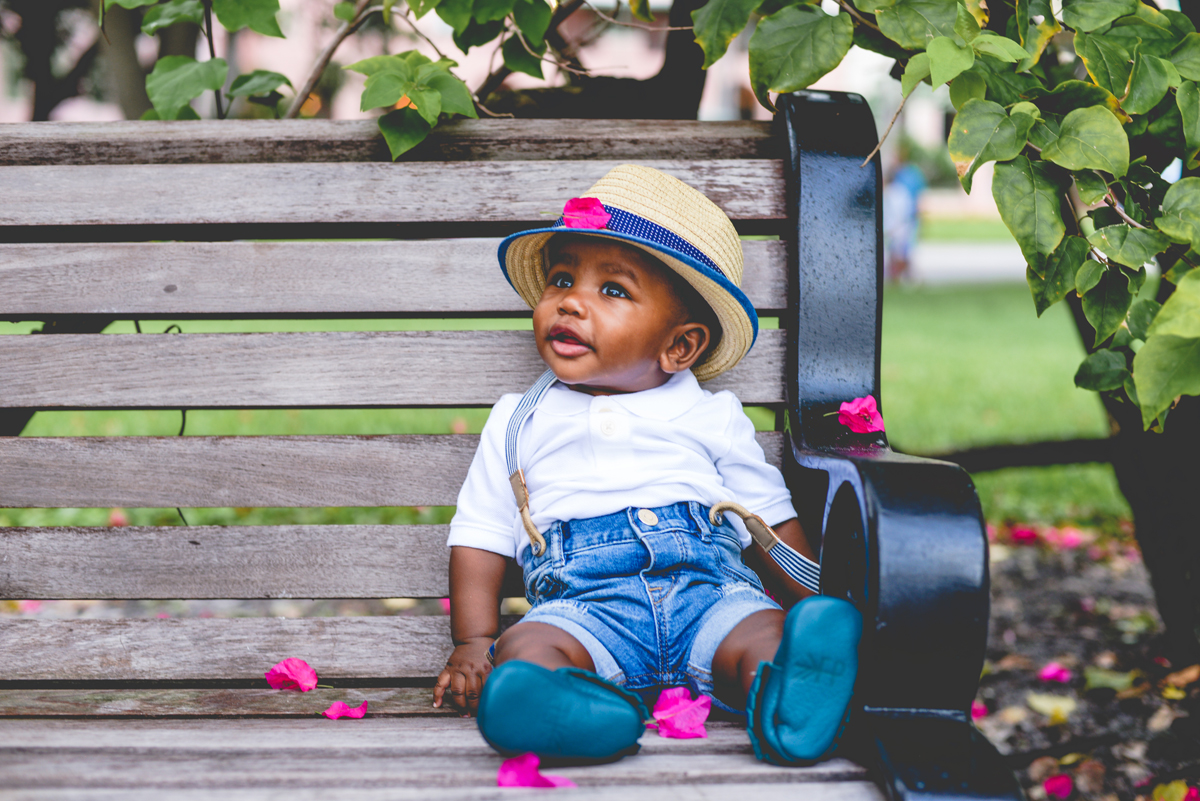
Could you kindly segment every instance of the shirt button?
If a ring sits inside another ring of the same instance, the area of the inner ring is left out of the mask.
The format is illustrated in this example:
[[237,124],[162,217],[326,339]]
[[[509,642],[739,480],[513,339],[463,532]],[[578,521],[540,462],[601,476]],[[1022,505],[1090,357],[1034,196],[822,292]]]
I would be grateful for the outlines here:
[[612,437],[616,431],[616,423],[612,420],[606,420],[600,425],[600,430],[603,436]]
[[655,526],[659,521],[657,515],[652,511],[648,509],[640,509],[637,514],[638,519],[644,524],[648,526]]

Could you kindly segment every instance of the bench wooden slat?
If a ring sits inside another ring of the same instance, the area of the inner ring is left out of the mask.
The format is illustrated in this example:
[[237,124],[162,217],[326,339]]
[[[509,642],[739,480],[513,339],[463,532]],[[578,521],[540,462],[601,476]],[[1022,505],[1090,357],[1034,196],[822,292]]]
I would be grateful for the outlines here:
[[[564,187],[587,187],[621,162],[585,161],[576,162],[488,162],[380,164],[374,163],[200,165],[86,166],[9,167],[0,172],[0,226],[53,226],[220,224],[401,223],[555,222],[564,204]],[[651,161],[643,162],[681,179],[703,192],[736,220],[785,220],[782,161],[728,159],[708,161]]]
[[295,656],[303,658],[323,677],[331,679],[366,678],[407,678],[437,676],[452,651],[448,616],[316,618],[96,619],[0,618],[0,653],[5,653],[4,680],[165,681],[169,680],[262,679],[264,672],[281,660]]
[[[0,244],[0,318],[17,319],[62,314],[143,315],[322,315],[421,314],[526,315],[530,310],[509,286],[496,265],[497,238],[390,242],[167,243]],[[746,267],[742,286],[757,308],[776,311],[787,306],[786,243],[779,241],[744,241]]]
[[[454,505],[479,439],[477,435],[303,436],[214,437],[0,438],[0,507],[34,508],[71,507],[261,507]],[[771,464],[781,465],[783,433],[758,431],[757,438]]]
[[[449,706],[437,709],[431,707],[431,690],[427,688],[318,688],[304,693],[264,689],[238,688],[214,689],[0,689],[0,718],[19,716],[24,717],[185,717],[310,716],[319,715],[335,701],[344,701],[355,708],[366,699],[371,716],[419,715],[437,717],[459,717]],[[0,750],[17,744],[4,735],[12,733],[0,719]],[[162,732],[155,732],[153,743],[158,747],[177,747],[177,742],[163,742]],[[54,744],[71,747],[77,743],[55,736]],[[242,747],[252,747],[257,737],[245,737]],[[226,734],[236,739],[244,731],[235,729]],[[86,745],[86,736],[82,736],[77,744]]]
[[[0,407],[69,408],[170,408],[490,406],[504,393],[524,392],[545,369],[528,331],[440,331],[436,332],[104,335],[0,336]],[[735,389],[745,405],[784,403],[783,374],[784,330],[762,330],[755,346],[737,367],[706,384],[708,390]]]
[[448,526],[418,525],[308,525],[304,526],[231,526],[92,528],[0,528],[0,599],[187,599],[447,597],[448,591]]
[[[9,123],[0,128],[0,165],[222,163],[281,162],[392,161],[374,120],[313,120],[202,120],[183,125],[149,121],[89,123]],[[439,160],[530,160],[779,158],[781,142],[771,136],[770,123],[753,121],[708,122],[651,120],[522,120],[492,119],[442,121],[420,146],[402,157],[404,161]]]

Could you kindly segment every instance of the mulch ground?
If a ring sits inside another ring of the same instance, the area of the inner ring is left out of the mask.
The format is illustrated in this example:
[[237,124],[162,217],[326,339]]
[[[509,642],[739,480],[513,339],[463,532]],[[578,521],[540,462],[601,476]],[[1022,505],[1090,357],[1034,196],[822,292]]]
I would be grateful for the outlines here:
[[986,666],[976,705],[976,725],[1006,755],[1032,801],[1044,799],[1103,799],[1107,801],[1196,801],[1200,779],[1200,666],[1170,665],[1161,655],[1161,627],[1145,569],[1126,531],[1106,535],[1098,530],[1006,526],[992,532],[992,610]]

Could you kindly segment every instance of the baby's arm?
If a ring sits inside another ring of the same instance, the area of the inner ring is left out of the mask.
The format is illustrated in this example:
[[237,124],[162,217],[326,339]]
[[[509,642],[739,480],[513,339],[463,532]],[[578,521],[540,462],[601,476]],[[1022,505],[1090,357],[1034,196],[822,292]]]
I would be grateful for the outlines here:
[[489,551],[463,546],[453,546],[451,550],[449,577],[450,581],[451,631],[454,649],[434,688],[434,707],[441,707],[445,692],[449,689],[450,702],[456,707],[473,714],[477,712],[479,696],[491,666],[487,659],[487,652],[499,634],[499,614],[502,585],[508,561],[506,557]]

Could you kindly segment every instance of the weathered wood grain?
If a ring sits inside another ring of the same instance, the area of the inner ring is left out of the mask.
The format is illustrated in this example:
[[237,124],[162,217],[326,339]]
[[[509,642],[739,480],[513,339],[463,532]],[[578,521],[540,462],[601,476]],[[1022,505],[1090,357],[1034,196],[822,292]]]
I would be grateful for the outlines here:
[[[267,787],[173,788],[170,797],[173,801],[545,801],[545,789],[497,787],[436,788],[403,786],[380,788],[342,786],[332,788],[291,787],[284,789]],[[635,786],[584,786],[570,790],[570,801],[628,801],[632,798],[668,797],[675,801],[795,801],[800,794],[793,783],[757,784],[732,783],[713,785],[672,783]],[[875,784],[867,781],[838,781],[830,783],[807,784],[801,796],[807,801],[884,801],[885,797]],[[162,801],[162,790],[124,787],[118,789],[88,787],[87,798],[96,801]],[[76,801],[80,797],[78,789],[13,788],[6,793],[6,801]],[[679,781],[690,781],[685,774]]]
[[[399,435],[393,436],[239,437],[0,438],[0,507],[265,507],[454,505],[479,439],[476,435]],[[781,465],[783,433],[761,431],[756,436],[770,464]]]
[[[6,167],[0,171],[0,226],[31,226],[221,224],[402,223],[555,222],[567,198],[589,186],[621,162],[615,161],[483,162],[382,164],[367,163]],[[714,201],[734,220],[782,220],[786,218],[781,161],[725,159],[699,162],[652,160],[644,163],[684,180]]]
[[446,597],[448,593],[448,526],[308,525],[304,526],[65,528],[0,528],[0,598],[19,599],[386,598]]
[[0,653],[4,653],[5,680],[65,680],[144,681],[159,680],[260,679],[272,665],[288,657],[302,657],[324,678],[404,678],[437,676],[452,650],[448,617],[388,617],[341,618],[69,619],[0,618]]
[[[530,310],[506,282],[496,264],[498,238],[384,242],[164,243],[0,244],[0,317],[7,320],[63,314],[133,315],[300,315],[493,314],[526,315]],[[745,241],[744,290],[758,309],[777,310],[787,306],[786,247],[783,241]]]
[[[195,747],[210,739],[205,745],[225,745],[252,748],[256,742],[267,748],[279,747],[261,740],[263,729],[249,720],[237,727],[194,729],[182,724],[164,730],[151,726],[138,729],[142,736],[128,735],[128,724],[140,718],[181,717],[308,717],[319,715],[335,701],[343,701],[356,708],[365,700],[372,718],[417,715],[459,719],[459,714],[447,706],[433,709],[430,688],[318,688],[305,693],[267,689],[144,689],[138,690],[62,689],[0,689],[0,750],[24,743],[30,746],[84,747],[94,742],[98,732],[126,731],[121,740],[130,747]],[[1,718],[72,718],[80,716],[127,719],[119,723],[111,720],[99,727],[69,727],[65,729],[13,727],[13,721]],[[295,746],[312,737],[311,731],[293,736]],[[422,742],[441,730],[436,728],[421,733]]]
[[[169,408],[491,406],[503,393],[524,392],[545,369],[534,344],[532,331],[416,331],[412,332],[339,332],[317,333],[0,336],[0,408]],[[713,392],[732,388],[746,405],[783,403],[784,330],[761,330],[756,346],[736,367],[704,385]]]
[[[379,161],[392,161],[374,120],[223,120],[205,120],[183,124],[168,122],[137,122],[5,124],[0,130],[0,165],[123,164]],[[463,120],[442,121],[423,143],[402,157],[402,161],[660,159],[780,158],[783,143],[771,134],[770,123],[749,121],[722,122],[618,120]]]

